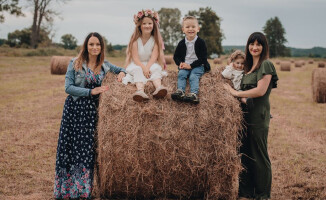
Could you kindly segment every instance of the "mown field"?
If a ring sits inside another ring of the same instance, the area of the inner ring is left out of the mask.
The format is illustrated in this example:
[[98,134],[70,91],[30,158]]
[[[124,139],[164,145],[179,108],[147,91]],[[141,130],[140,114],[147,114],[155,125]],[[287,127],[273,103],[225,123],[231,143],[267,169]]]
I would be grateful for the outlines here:
[[[14,57],[0,56],[0,167],[0,199],[52,199],[56,149],[60,123],[64,101],[67,95],[64,91],[64,75],[50,75],[50,57]],[[311,71],[318,66],[316,61],[312,64],[307,64],[300,68],[294,68],[293,63],[291,72],[283,72],[279,70],[280,66],[276,65],[279,77],[278,88],[272,91],[271,100],[271,111],[273,118],[270,125],[269,144],[269,150],[272,163],[273,176],[272,191],[272,199],[326,199],[326,104],[317,104],[312,101],[311,80]],[[123,64],[123,58],[107,58],[113,63],[120,66]],[[170,69],[175,68],[171,64]]]

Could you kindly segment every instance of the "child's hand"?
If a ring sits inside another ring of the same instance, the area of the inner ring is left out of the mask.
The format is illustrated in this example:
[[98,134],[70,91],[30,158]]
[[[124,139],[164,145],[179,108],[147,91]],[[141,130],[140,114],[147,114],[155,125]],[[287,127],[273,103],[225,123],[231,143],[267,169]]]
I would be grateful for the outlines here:
[[183,69],[192,69],[190,65],[186,63],[183,64]]
[[123,77],[125,77],[125,73],[124,72],[120,72],[117,77],[117,81],[120,82],[121,82]]
[[143,69],[143,73],[146,78],[150,78],[151,75],[150,72],[149,68],[145,67]]
[[185,63],[181,62],[179,66],[180,69],[185,69],[183,67]]
[[241,100],[240,101],[244,104],[248,103],[247,102],[247,98],[243,97],[239,99]]

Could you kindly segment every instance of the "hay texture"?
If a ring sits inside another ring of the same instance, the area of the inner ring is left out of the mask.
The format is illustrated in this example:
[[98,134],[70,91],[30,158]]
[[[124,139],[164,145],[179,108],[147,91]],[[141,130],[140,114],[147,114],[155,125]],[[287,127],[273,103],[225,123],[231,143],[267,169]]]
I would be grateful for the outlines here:
[[51,74],[60,75],[66,74],[67,69],[70,61],[72,58],[73,57],[63,56],[52,56],[51,61],[51,65],[50,63],[51,69]]
[[291,62],[287,61],[282,61],[280,64],[280,70],[283,71],[291,71]]
[[314,69],[312,73],[312,86],[313,96],[313,100],[318,103],[326,103],[326,69],[322,69],[316,68],[318,69]]
[[295,63],[295,67],[302,67],[303,65],[302,61],[295,61],[294,65]]
[[[169,76],[163,79],[164,85],[168,87],[168,95],[165,99],[159,100],[150,99],[148,103],[138,103],[133,101],[131,95],[137,90],[131,85],[125,86],[115,81],[114,75],[108,74],[102,85],[109,85],[110,90],[101,96],[99,108],[98,140],[99,184],[99,192],[102,198],[119,198],[138,199],[167,198],[236,199],[238,186],[238,176],[241,166],[237,149],[239,145],[238,131],[241,126],[242,116],[238,101],[225,90],[222,85],[224,81],[219,73],[213,72],[203,75],[200,84],[200,105],[194,105],[171,101],[170,93],[176,90],[177,80],[177,72],[169,72]],[[153,85],[149,82],[144,89],[148,95],[154,91]]]
[[220,58],[214,58],[213,63],[216,64],[222,64],[222,59]]
[[166,55],[164,56],[165,60],[165,61],[167,65],[172,64],[174,64],[173,56],[171,55]]
[[324,68],[325,67],[325,63],[323,62],[319,62],[318,64],[318,68]]

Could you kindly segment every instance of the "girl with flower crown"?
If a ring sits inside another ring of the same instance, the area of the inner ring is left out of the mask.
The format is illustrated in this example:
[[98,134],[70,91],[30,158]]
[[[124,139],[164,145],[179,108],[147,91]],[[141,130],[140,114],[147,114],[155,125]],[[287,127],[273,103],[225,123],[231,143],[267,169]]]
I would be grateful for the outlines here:
[[136,25],[135,30],[131,37],[130,41],[127,48],[126,66],[127,75],[123,79],[123,83],[127,84],[130,82],[136,85],[137,91],[133,95],[133,100],[140,102],[149,100],[148,96],[144,91],[144,87],[148,80],[152,82],[156,89],[153,94],[152,94],[154,98],[164,98],[167,93],[167,88],[162,85],[161,81],[162,77],[168,74],[161,68],[164,64],[164,59],[162,47],[163,45],[162,38],[160,34],[158,25],[159,21],[157,12],[150,10],[143,10],[139,11],[137,15],[134,15],[134,21]]

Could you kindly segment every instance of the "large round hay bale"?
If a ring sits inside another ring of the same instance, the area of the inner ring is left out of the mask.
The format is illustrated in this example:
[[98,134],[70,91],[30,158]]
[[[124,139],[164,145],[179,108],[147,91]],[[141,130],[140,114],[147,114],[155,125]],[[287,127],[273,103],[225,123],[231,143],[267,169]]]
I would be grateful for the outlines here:
[[51,69],[51,74],[61,75],[66,74],[67,68],[72,57],[66,56],[52,56],[51,61],[51,65],[50,63]]
[[174,63],[173,56],[171,55],[166,55],[164,56],[165,60],[165,61],[167,65],[172,64]]
[[222,59],[220,58],[214,58],[213,63],[216,64],[222,64]]
[[[163,81],[164,85],[168,87],[169,94],[165,99],[159,100],[150,99],[148,103],[138,103],[133,101],[131,97],[135,90],[135,86],[126,86],[117,82],[115,76],[109,73],[102,84],[110,86],[110,90],[101,96],[99,108],[98,141],[99,182],[98,191],[103,198],[116,198],[139,199],[166,198],[191,199],[195,198],[204,199],[236,199],[238,186],[238,177],[241,167],[239,156],[237,152],[239,145],[238,133],[242,116],[238,101],[223,88],[223,81],[221,75],[215,72],[205,74],[200,81],[200,103],[196,105],[171,101],[170,94],[176,90],[177,80],[177,72],[169,71],[169,75]],[[154,91],[152,84],[148,83],[144,89],[148,95]]]
[[318,103],[326,103],[326,69],[324,69],[316,68],[318,69],[314,69],[312,73],[312,86],[313,96],[313,100]]
[[313,60],[309,60],[308,62],[309,64],[313,64],[315,62]]
[[325,67],[325,63],[323,62],[319,62],[318,64],[318,68],[324,68]]
[[295,63],[295,67],[302,67],[303,63],[302,65],[302,61],[295,61],[294,65]]
[[287,61],[282,61],[280,64],[280,70],[283,71],[291,71],[291,62]]

